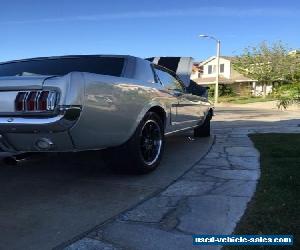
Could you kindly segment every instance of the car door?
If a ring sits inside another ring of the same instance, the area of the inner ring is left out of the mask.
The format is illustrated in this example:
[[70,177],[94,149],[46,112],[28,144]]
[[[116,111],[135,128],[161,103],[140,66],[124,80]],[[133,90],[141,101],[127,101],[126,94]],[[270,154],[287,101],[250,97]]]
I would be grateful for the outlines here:
[[181,129],[186,127],[190,127],[196,125],[202,119],[204,115],[201,97],[200,97],[187,93],[185,88],[182,82],[174,77],[167,70],[157,69],[156,68],[156,72],[160,81],[161,81],[166,91],[175,98],[173,105],[172,103],[173,108],[176,108],[176,115],[172,120],[172,125],[176,127],[176,129]]
[[201,98],[201,97],[190,94],[190,93],[185,92],[181,95],[180,95],[178,99],[179,103],[177,107],[177,123],[181,125],[182,127],[193,126],[197,125],[204,117],[204,111],[205,113],[203,102]]
[[201,97],[200,96],[192,95],[193,94],[187,92],[185,87],[183,83],[175,76],[171,76],[173,77],[173,82],[174,82],[176,86],[176,90],[178,91],[178,100],[177,111],[176,122],[179,126],[183,128],[197,125],[204,117],[204,110],[203,101]]
[[174,125],[176,122],[177,111],[178,101],[178,96],[176,92],[177,91],[170,90],[168,86],[169,86],[169,82],[171,82],[171,77],[168,73],[161,69],[156,67],[156,64],[154,69],[158,80],[159,80],[163,87],[163,92],[167,94],[167,98],[164,99],[164,102],[167,102],[167,106],[170,107],[170,114],[169,112],[170,117],[170,121],[171,125]]

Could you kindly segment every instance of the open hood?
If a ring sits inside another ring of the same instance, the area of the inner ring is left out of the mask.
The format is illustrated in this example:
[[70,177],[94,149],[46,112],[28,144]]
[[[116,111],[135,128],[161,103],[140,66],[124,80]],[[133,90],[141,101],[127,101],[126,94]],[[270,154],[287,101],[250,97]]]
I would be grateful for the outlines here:
[[192,71],[193,62],[193,58],[191,57],[153,57],[151,58],[146,58],[146,60],[148,60],[154,63],[155,64],[162,66],[176,73],[178,76],[186,86],[187,88],[190,84],[190,78]]

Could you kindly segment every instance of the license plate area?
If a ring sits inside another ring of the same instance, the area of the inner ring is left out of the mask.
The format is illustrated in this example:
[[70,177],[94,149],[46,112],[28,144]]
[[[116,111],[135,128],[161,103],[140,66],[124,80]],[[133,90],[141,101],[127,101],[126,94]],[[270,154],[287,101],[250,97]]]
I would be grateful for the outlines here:
[[15,112],[15,99],[18,93],[18,91],[1,91],[0,94],[0,113],[10,113]]

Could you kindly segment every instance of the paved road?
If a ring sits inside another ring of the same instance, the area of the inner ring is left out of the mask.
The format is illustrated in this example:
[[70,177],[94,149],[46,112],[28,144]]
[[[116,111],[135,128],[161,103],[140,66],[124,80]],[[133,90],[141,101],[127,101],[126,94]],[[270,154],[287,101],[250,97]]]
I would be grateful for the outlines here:
[[0,162],[0,249],[50,249],[84,232],[89,230],[143,200],[162,190],[186,171],[207,152],[212,142],[212,138],[190,140],[192,133],[188,132],[167,139],[165,156],[159,169],[150,175],[136,176],[116,175],[101,161],[100,152],[52,155],[31,162],[27,162],[18,167],[7,166]]
[[264,109],[263,102],[261,108],[257,108],[228,107],[217,107],[215,111],[216,116],[213,119],[213,128],[241,127],[255,127],[259,126],[261,127],[265,127],[283,124],[287,125],[299,124],[300,114],[299,110],[289,111],[285,111],[279,110],[275,108],[269,109]]

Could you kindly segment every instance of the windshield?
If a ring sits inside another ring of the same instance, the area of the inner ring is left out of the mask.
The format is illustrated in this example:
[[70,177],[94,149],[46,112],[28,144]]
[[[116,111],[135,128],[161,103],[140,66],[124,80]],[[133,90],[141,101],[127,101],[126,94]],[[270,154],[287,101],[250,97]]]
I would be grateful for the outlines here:
[[118,57],[108,57],[82,56],[84,57],[57,58],[37,59],[33,59],[15,62],[6,63],[0,64],[0,76],[17,76],[40,75],[65,75],[71,72],[77,71],[78,72],[87,72],[91,73],[107,75],[116,76],[121,76],[122,71],[124,66],[124,58]]

